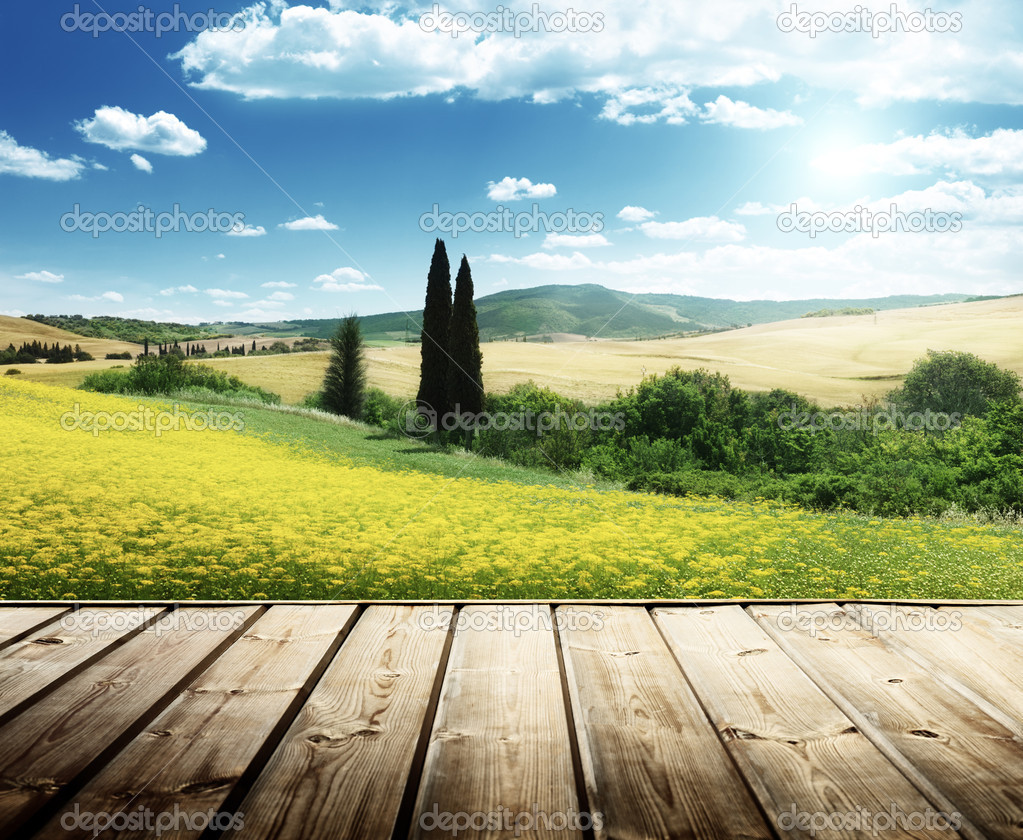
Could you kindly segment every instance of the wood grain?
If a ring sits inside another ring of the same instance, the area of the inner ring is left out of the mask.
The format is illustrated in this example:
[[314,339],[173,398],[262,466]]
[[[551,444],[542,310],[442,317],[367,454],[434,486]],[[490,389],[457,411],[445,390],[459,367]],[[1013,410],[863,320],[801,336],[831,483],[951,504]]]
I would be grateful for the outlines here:
[[366,609],[237,811],[244,815],[244,840],[260,838],[333,838],[389,838],[393,830],[429,703],[446,639],[451,609],[376,605]]
[[646,610],[611,606],[584,611],[558,608],[563,653],[590,807],[602,816],[603,826],[594,832],[598,838],[671,838],[772,837],[742,780]]
[[579,838],[583,832],[569,829],[580,818],[563,691],[549,606],[472,606],[460,611],[412,822],[410,837],[452,837],[451,830],[437,825],[447,814],[456,826],[468,820],[477,826],[470,831],[472,838],[511,837],[513,832],[502,828],[517,821],[523,827],[532,826],[527,837]]

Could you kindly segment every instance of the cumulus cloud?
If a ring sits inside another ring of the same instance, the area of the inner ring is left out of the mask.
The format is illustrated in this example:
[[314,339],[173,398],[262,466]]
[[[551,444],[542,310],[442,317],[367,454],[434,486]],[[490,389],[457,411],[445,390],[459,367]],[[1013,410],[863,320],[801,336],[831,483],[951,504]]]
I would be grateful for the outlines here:
[[[670,4],[657,0],[604,0],[601,31],[569,32],[490,32],[456,38],[443,31],[423,31],[414,15],[398,4],[375,3],[355,10],[333,2],[330,8],[280,2],[254,2],[241,11],[242,31],[200,32],[171,58],[178,61],[190,83],[201,89],[230,91],[246,98],[390,98],[402,96],[459,95],[463,92],[488,100],[527,98],[540,105],[585,94],[598,96],[604,118],[627,126],[660,121],[681,124],[711,112],[713,119],[763,122],[768,116],[714,102],[707,113],[690,101],[689,90],[748,87],[789,78],[821,90],[849,90],[859,103],[877,105],[925,100],[1023,105],[1018,38],[1020,10],[1017,0],[960,0],[955,7],[969,23],[953,33],[890,33],[879,39],[867,33],[822,33],[811,39],[806,33],[781,31],[777,18],[784,5],[766,0],[727,0],[714,4]],[[464,0],[461,10],[493,12],[491,0]]]
[[240,227],[234,228],[226,233],[227,236],[242,237],[258,237],[266,235],[266,229],[261,226],[250,226],[243,223]]
[[549,183],[533,183],[527,178],[515,178],[507,176],[498,182],[489,181],[487,194],[488,198],[495,201],[514,201],[527,198],[538,199],[552,197],[557,193],[554,185]]
[[22,146],[7,132],[0,129],[0,174],[9,174],[58,181],[66,181],[78,178],[86,167],[85,162],[76,156],[69,158],[52,158],[46,153],[31,147]]
[[273,293],[268,296],[268,300],[273,301],[289,301],[294,299],[294,295],[287,292],[278,291]]
[[978,176],[1016,178],[1023,174],[1023,130],[999,129],[980,137],[972,137],[960,128],[951,132],[905,137],[889,143],[867,144],[844,150],[837,150],[823,154],[812,160],[812,165],[820,169],[843,172],[853,175],[877,173],[893,175],[916,175],[945,170],[963,176]]
[[646,236],[655,239],[692,240],[699,241],[728,241],[737,242],[744,239],[746,232],[743,225],[723,220],[714,215],[709,217],[697,217],[681,222],[645,222],[638,226]]
[[218,300],[239,299],[244,299],[249,297],[246,293],[232,290],[227,290],[215,288],[205,290],[206,294]]
[[197,293],[198,289],[191,285],[184,285],[182,286],[173,287],[161,290],[160,294],[164,296],[171,296],[177,294],[186,294]]
[[617,218],[629,222],[642,222],[653,218],[657,212],[648,210],[640,206],[627,205],[618,212]]
[[803,119],[787,111],[783,112],[772,109],[762,109],[741,101],[734,101],[723,95],[719,95],[715,101],[706,103],[700,116],[703,122],[741,128],[766,130],[802,124]]
[[542,248],[551,249],[557,247],[569,247],[580,248],[603,247],[611,244],[603,235],[598,233],[581,235],[573,235],[554,233],[547,233]]
[[161,110],[148,117],[132,113],[121,107],[104,106],[96,110],[94,117],[76,122],[75,127],[88,142],[99,144],[116,151],[134,150],[173,156],[193,156],[205,150],[206,140],[174,115]]
[[339,230],[338,226],[328,221],[321,215],[318,214],[313,217],[307,217],[285,223],[279,224],[278,227],[292,231],[320,231]]
[[293,288],[297,287],[297,284],[284,281],[272,281],[261,284],[261,288]]
[[131,155],[130,159],[133,165],[138,169],[147,173],[153,173],[153,166],[147,159],[141,156],[136,153]]
[[68,299],[79,301],[100,301],[123,302],[124,298],[120,293],[113,291],[107,291],[97,296],[89,297],[78,294],[70,295]]
[[363,272],[351,267],[339,267],[329,274],[322,274],[313,279],[314,287],[319,291],[342,292],[352,292],[378,290],[383,290],[381,286],[370,283],[368,277]]
[[22,275],[18,275],[16,279],[23,279],[38,282],[49,283],[53,284],[63,282],[64,278],[64,274],[55,274],[46,270],[29,272]]

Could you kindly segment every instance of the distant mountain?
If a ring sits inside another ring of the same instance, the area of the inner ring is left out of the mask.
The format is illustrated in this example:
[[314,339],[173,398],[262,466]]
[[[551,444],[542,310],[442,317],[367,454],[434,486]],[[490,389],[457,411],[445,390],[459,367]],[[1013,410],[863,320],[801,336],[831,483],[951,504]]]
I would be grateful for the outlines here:
[[[481,339],[489,340],[511,339],[524,336],[541,338],[552,333],[569,333],[602,338],[644,338],[723,329],[798,318],[823,309],[862,308],[884,310],[965,301],[969,296],[961,294],[919,296],[905,295],[866,299],[814,299],[787,301],[742,301],[667,294],[632,294],[593,284],[553,285],[504,291],[478,298],[476,302]],[[387,313],[362,317],[363,332],[367,337],[402,339],[408,330],[411,337],[418,338],[422,311],[408,313]],[[328,338],[338,323],[337,319],[292,320],[273,326],[283,332]]]

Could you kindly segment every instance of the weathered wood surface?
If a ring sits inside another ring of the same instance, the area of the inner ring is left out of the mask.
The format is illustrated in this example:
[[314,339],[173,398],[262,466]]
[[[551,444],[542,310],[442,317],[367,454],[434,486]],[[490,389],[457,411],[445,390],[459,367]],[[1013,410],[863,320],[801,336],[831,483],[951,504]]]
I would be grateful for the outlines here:
[[[0,838],[24,839],[105,836],[197,838],[459,838],[508,837],[611,838],[967,837],[1023,839],[1023,605],[1003,603],[476,603],[325,603],[0,605]],[[207,827],[211,813],[231,830],[218,835]]]

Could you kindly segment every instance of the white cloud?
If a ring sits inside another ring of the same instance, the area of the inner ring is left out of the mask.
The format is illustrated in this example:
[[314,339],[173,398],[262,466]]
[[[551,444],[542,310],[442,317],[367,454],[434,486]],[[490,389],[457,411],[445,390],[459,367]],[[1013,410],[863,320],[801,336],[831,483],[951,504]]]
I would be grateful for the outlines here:
[[182,285],[184,286],[173,287],[161,290],[160,294],[164,296],[171,296],[175,294],[186,294],[197,293],[198,289],[191,285]]
[[28,314],[18,309],[13,309],[11,310],[0,310],[0,315],[17,318],[24,317]]
[[318,214],[315,216],[296,220],[285,223],[279,224],[278,227],[293,231],[307,231],[311,230],[320,231],[339,230],[338,226],[328,221],[321,215]]
[[221,260],[226,259],[225,255],[222,253],[220,253],[215,256],[216,259]]
[[293,288],[297,287],[297,284],[284,281],[274,281],[261,284],[261,288]]
[[609,246],[611,243],[600,233],[580,235],[570,235],[555,233],[547,233],[542,247],[548,249],[559,247],[567,247],[584,248]]
[[84,161],[76,156],[72,158],[52,158],[46,153],[30,147],[20,146],[14,138],[6,131],[0,130],[0,174],[8,174],[59,181],[73,180],[79,177],[86,165]]
[[653,218],[658,213],[646,209],[640,206],[627,205],[618,212],[617,218],[629,222],[642,222]]
[[515,178],[507,176],[498,182],[488,182],[487,198],[496,201],[514,201],[529,198],[538,199],[551,197],[556,194],[556,187],[549,183],[540,183],[534,184],[527,178]]
[[18,275],[16,279],[23,279],[38,282],[49,283],[53,284],[63,282],[64,278],[64,274],[55,274],[46,270],[29,272],[22,275]]
[[258,237],[266,235],[266,229],[261,226],[253,226],[242,224],[241,227],[229,231],[224,235],[238,237]]
[[647,236],[654,239],[662,239],[706,241],[727,241],[736,242],[744,240],[746,232],[743,225],[723,220],[714,215],[709,217],[695,217],[682,222],[644,222],[638,227]]
[[601,118],[614,121],[621,125],[648,124],[662,121],[672,125],[681,125],[687,122],[687,117],[696,114],[699,108],[690,100],[687,90],[661,86],[657,87],[635,88],[613,92],[609,96],[600,115]]
[[107,291],[97,296],[89,297],[78,294],[68,296],[69,299],[79,301],[101,301],[123,302],[124,298],[120,293],[112,291]]
[[232,290],[227,290],[216,288],[206,289],[205,293],[216,299],[244,299],[249,297],[246,293]]
[[741,101],[734,101],[723,95],[719,95],[715,101],[706,103],[700,117],[703,122],[741,128],[766,130],[787,126],[799,125],[803,123],[803,119],[787,111],[783,112],[771,109],[762,109]]
[[[1017,82],[1023,65],[1018,40],[1022,16],[1018,0],[957,0],[964,24],[957,33],[896,32],[876,38],[865,32],[808,34],[781,31],[777,18],[787,5],[775,0],[727,0],[714,4],[671,4],[658,0],[606,0],[601,3],[601,29],[584,33],[532,32],[521,38],[504,31],[454,38],[442,31],[422,31],[415,16],[399,4],[378,2],[355,11],[335,2],[330,9],[279,2],[252,3],[239,14],[246,24],[241,31],[200,32],[174,56],[194,87],[230,91],[247,98],[378,98],[468,93],[487,100],[527,98],[540,105],[591,93],[604,102],[604,118],[628,125],[661,121],[680,124],[701,114],[686,93],[696,89],[749,87],[786,78],[816,89],[849,91],[862,105],[925,100],[1023,105],[1023,87]],[[462,11],[493,12],[492,0],[463,0]],[[900,10],[910,11],[908,3],[899,0]]]
[[294,299],[294,295],[290,293],[286,292],[279,291],[271,294],[268,299],[272,301],[289,301]]
[[890,143],[869,144],[825,153],[814,159],[812,165],[820,169],[854,175],[873,173],[882,173],[892,175],[915,175],[944,170],[961,176],[1014,178],[1023,175],[1023,130],[998,129],[985,136],[973,137],[960,130],[944,133],[905,137]]
[[383,290],[381,286],[369,283],[369,279],[363,272],[351,267],[341,267],[328,274],[322,274],[313,279],[313,284],[319,284],[313,287],[320,291],[341,292],[355,292],[360,291]]
[[116,151],[135,150],[165,155],[182,156],[193,156],[205,150],[207,141],[196,131],[189,128],[174,115],[160,110],[149,117],[132,113],[120,107],[105,106],[96,110],[93,118],[79,121],[74,126],[88,142],[100,144]]
[[153,173],[153,166],[147,159],[137,154],[132,154],[130,158],[131,161],[136,168],[147,173]]

